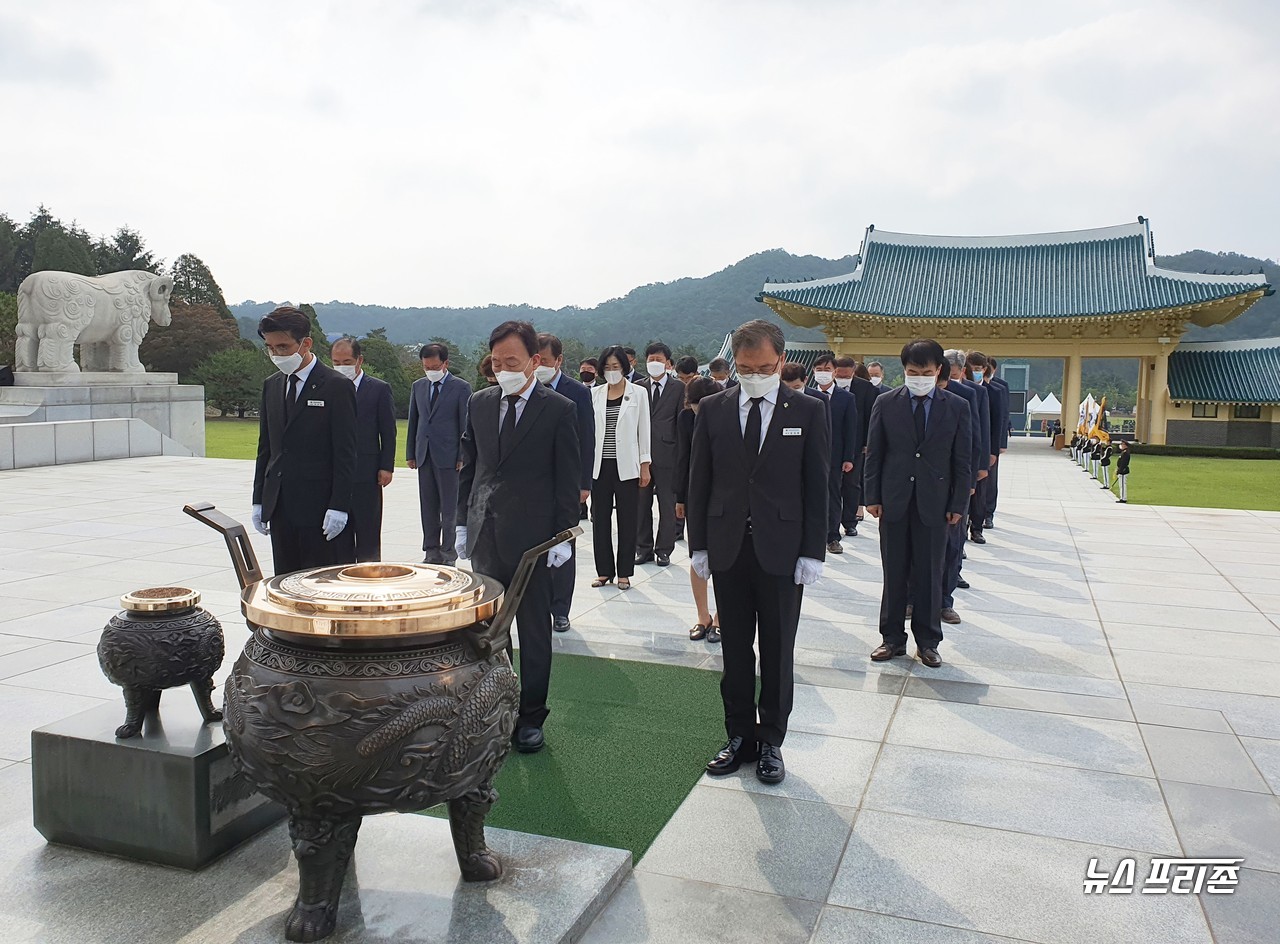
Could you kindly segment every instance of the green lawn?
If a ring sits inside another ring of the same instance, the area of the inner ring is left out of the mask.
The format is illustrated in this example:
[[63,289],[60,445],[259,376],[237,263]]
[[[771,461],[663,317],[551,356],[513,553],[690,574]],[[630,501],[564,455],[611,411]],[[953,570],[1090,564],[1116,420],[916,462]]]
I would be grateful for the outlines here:
[[1148,456],[1135,452],[1131,461],[1128,489],[1129,503],[1275,511],[1280,510],[1280,460],[1260,460],[1165,456]]
[[[211,458],[254,459],[256,455],[259,425],[258,419],[216,418],[206,418],[206,455]],[[396,464],[399,468],[405,466],[403,445],[407,437],[407,420],[398,420],[397,453]]]
[[[500,798],[486,820],[491,826],[630,850],[637,862],[704,772],[704,766],[725,741],[718,673],[692,668],[591,657],[559,654],[554,656],[549,701],[551,712],[545,727],[547,745],[540,753],[525,755],[512,751],[495,781]],[[442,806],[429,815],[444,815]]]

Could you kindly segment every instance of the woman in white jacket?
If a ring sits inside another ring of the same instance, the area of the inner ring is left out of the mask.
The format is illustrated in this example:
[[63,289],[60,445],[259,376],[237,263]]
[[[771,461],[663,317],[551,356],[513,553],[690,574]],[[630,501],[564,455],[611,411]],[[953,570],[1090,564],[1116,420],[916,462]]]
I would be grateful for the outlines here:
[[[638,491],[650,482],[650,415],[648,394],[645,389],[626,380],[631,370],[629,358],[620,346],[604,349],[598,360],[606,383],[591,388],[596,436],[591,508],[597,577],[591,586],[604,587],[617,577],[619,589],[628,590],[634,566],[638,524]],[[616,561],[612,541],[612,516],[616,505],[618,521],[618,545]]]

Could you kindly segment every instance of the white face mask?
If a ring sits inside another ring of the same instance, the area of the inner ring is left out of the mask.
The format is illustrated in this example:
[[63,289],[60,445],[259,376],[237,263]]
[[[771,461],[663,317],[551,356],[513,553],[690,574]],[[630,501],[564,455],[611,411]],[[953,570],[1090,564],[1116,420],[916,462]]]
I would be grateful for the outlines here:
[[621,383],[623,379],[623,372],[620,370],[606,370],[604,374],[606,382],[610,385],[615,385]]
[[780,383],[780,372],[769,375],[745,374],[739,373],[738,378],[739,383],[746,396],[753,399],[763,397],[772,391],[777,389]]
[[557,372],[555,367],[540,365],[535,370],[535,375],[539,383],[547,384],[554,378]]
[[528,375],[521,371],[498,371],[496,375],[497,380],[502,390],[505,395],[512,395],[520,393],[526,385],[529,379]]
[[295,353],[285,356],[270,355],[273,362],[277,368],[283,373],[287,375],[295,373],[302,365],[303,358],[300,352]]
[[334,370],[349,380],[354,381],[357,375],[358,368],[353,365],[335,365]]
[[913,396],[925,396],[936,386],[937,380],[936,375],[924,376],[919,376],[907,375],[905,378],[906,385]]
[[657,379],[667,373],[667,369],[663,363],[659,361],[648,361],[646,365],[647,372],[652,379]]
[[446,369],[430,370],[424,369],[424,374],[429,381],[433,383],[442,381],[448,373]]
[[984,371],[975,369],[973,372],[973,377],[975,382],[981,383],[983,379],[984,375]]
[[837,386],[841,389],[849,389],[851,386],[852,378],[841,378],[837,377],[834,381]]
[[883,381],[881,376],[871,376],[870,381],[874,387],[880,387]]
[[833,380],[833,372],[829,371],[815,371],[813,376],[816,383],[820,386],[829,386]]

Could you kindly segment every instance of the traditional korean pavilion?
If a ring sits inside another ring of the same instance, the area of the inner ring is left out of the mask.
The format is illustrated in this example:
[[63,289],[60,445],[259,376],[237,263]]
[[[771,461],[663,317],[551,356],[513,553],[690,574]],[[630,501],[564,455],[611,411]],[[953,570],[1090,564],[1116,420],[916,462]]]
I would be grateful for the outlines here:
[[1188,326],[1215,326],[1237,317],[1272,289],[1262,274],[1190,274],[1156,266],[1149,222],[1140,216],[1136,223],[1080,231],[992,237],[947,237],[886,232],[868,226],[855,270],[845,276],[789,283],[766,282],[758,298],[786,321],[805,328],[821,327],[833,351],[858,356],[894,350],[913,337],[934,337],[946,347],[977,349],[996,357],[1061,357],[1065,360],[1062,402],[1064,427],[1074,427],[1081,390],[1081,362],[1084,357],[1140,358],[1141,368],[1138,390],[1137,435],[1142,441],[1165,444],[1170,416],[1170,359]]

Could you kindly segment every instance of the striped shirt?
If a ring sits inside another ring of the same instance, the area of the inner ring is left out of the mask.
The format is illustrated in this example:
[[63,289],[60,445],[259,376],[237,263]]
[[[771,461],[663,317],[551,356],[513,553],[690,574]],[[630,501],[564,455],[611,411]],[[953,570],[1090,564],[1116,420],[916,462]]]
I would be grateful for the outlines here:
[[622,398],[608,399],[606,403],[606,425],[603,443],[602,459],[616,460],[617,456],[616,437],[616,429]]

